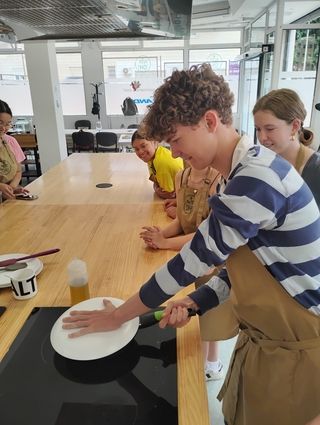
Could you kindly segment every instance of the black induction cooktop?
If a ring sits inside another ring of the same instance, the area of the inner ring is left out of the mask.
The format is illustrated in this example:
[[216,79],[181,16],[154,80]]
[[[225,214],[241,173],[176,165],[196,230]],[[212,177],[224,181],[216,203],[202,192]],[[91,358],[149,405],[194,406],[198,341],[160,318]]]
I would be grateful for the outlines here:
[[128,345],[118,352],[102,359],[90,361],[78,361],[67,359],[54,352],[50,342],[50,332],[55,320],[67,309],[62,307],[52,308],[35,308],[15,340],[6,356],[0,364],[0,425],[140,425],[178,425],[177,396],[176,342],[175,329],[160,329],[157,325],[139,330],[134,338]]

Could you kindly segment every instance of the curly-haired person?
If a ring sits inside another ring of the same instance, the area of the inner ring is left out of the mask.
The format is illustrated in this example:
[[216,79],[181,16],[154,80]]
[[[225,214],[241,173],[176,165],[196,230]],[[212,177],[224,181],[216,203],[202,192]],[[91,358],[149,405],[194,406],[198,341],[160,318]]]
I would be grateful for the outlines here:
[[154,100],[144,120],[144,130],[147,138],[165,141],[170,144],[173,156],[180,156],[196,168],[201,169],[210,166],[218,170],[225,179],[224,191],[209,198],[211,212],[198,228],[192,240],[185,245],[180,252],[161,268],[141,287],[140,291],[119,307],[85,315],[81,313],[65,319],[65,328],[80,328],[73,337],[96,331],[115,329],[128,320],[162,303],[214,266],[218,266],[226,262],[226,268],[206,284],[179,301],[169,302],[160,325],[182,326],[189,320],[187,308],[192,308],[202,314],[229,299],[241,329],[225,381],[218,398],[223,400],[223,411],[227,425],[303,425],[320,414],[320,213],[310,189],[290,163],[261,145],[253,145],[246,135],[240,137],[232,125],[231,110],[233,97],[225,80],[214,73],[208,63],[181,71],[176,71],[155,91]]

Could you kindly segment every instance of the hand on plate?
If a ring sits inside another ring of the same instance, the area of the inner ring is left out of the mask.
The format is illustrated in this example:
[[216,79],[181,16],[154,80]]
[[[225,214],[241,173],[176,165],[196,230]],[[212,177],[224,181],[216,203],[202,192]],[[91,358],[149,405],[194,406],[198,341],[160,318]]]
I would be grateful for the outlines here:
[[190,309],[197,311],[198,307],[191,298],[188,296],[180,300],[168,303],[163,313],[163,317],[159,323],[160,328],[164,328],[167,326],[175,327],[176,328],[185,326],[191,319],[188,315],[188,309],[192,308]]
[[77,311],[75,310],[70,312],[70,316],[63,318],[63,329],[75,329],[80,328],[80,330],[69,334],[69,337],[72,338],[78,337],[87,334],[97,332],[101,332],[113,330],[117,329],[121,324],[115,317],[114,312],[116,308],[109,300],[103,299],[104,308],[100,310],[84,311]]
[[15,195],[18,194],[25,194],[29,193],[29,190],[28,190],[21,186],[19,186],[14,189],[14,193]]

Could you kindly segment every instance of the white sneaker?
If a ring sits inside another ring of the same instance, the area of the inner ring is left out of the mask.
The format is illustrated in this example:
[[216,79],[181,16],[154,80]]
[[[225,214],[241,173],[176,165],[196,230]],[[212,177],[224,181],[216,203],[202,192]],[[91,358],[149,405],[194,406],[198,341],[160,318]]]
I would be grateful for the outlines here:
[[217,380],[218,380],[222,379],[224,375],[223,369],[223,365],[220,361],[219,366],[217,371],[213,371],[212,369],[206,369],[205,371],[205,375],[206,381]]

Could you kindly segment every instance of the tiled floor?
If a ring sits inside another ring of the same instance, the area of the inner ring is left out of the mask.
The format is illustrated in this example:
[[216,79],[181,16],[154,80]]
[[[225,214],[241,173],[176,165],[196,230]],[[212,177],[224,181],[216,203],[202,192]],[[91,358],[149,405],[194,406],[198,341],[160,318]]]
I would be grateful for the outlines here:
[[[224,425],[224,421],[223,416],[221,410],[221,404],[216,398],[218,394],[223,383],[224,379],[217,381],[211,381],[207,382],[207,387],[211,425]],[[229,340],[219,342],[219,356],[224,366],[224,371],[226,375],[231,355],[236,341],[236,337]]]

